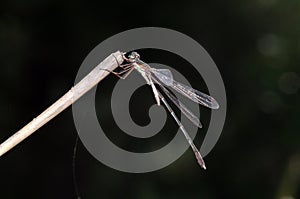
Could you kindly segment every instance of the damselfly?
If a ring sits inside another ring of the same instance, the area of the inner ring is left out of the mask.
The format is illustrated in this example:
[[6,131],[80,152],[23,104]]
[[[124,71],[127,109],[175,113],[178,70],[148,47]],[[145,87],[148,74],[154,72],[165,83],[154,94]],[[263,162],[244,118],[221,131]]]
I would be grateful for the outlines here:
[[165,106],[173,117],[179,127],[183,133],[189,144],[194,152],[196,158],[199,164],[202,168],[206,169],[204,161],[199,151],[195,145],[194,145],[193,141],[176,115],[163,96],[155,86],[156,83],[165,94],[181,111],[190,121],[198,127],[202,128],[200,120],[182,103],[168,90],[165,86],[169,87],[193,101],[197,103],[205,106],[212,109],[218,109],[219,105],[215,99],[203,93],[188,86],[173,80],[173,76],[170,70],[166,69],[156,69],[151,67],[140,59],[140,55],[136,52],[132,52],[127,56],[123,55],[124,60],[128,62],[127,64],[119,65],[123,70],[120,72],[116,72],[110,71],[121,79],[125,79],[134,69],[138,71],[152,88],[156,102],[159,106],[161,100]]

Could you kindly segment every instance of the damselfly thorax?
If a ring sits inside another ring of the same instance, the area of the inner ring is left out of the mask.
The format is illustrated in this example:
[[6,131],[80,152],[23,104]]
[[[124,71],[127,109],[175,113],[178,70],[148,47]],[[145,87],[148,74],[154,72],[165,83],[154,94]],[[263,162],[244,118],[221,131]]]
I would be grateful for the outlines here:
[[134,68],[135,69],[143,76],[146,81],[149,86],[151,82],[150,78],[147,78],[151,75],[150,70],[150,66],[147,64],[141,61],[137,61],[139,62],[132,63],[132,64]]

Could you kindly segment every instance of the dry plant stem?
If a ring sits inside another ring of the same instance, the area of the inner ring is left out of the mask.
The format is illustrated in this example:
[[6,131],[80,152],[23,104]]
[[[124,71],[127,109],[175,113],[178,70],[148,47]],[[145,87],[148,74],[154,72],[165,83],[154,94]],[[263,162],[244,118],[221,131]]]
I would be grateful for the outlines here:
[[0,156],[1,156],[8,151],[25,139],[37,130],[56,116],[68,107],[83,95],[96,85],[110,73],[107,71],[112,71],[118,67],[117,59],[119,63],[123,63],[123,57],[121,52],[117,51],[109,56],[103,61],[99,64],[86,76],[77,84],[73,87],[64,95],[48,108],[37,117],[13,135],[0,145]]

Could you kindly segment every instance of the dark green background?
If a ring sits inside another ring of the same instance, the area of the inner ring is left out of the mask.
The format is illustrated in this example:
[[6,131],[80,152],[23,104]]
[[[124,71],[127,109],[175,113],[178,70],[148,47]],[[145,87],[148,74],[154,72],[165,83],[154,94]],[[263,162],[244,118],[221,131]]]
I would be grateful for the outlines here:
[[[85,56],[99,43],[109,37],[122,31],[137,27],[154,26],[169,28],[182,32],[196,40],[206,49],[218,66],[224,80],[228,99],[228,109],[226,123],[222,134],[215,148],[205,159],[208,167],[207,171],[200,169],[190,150],[174,163],[159,171],[143,174],[131,174],[119,172],[105,166],[92,157],[80,142],[76,159],[76,173],[78,185],[82,198],[139,198],[143,199],[162,198],[201,198],[210,199],[223,198],[250,199],[254,198],[271,199],[291,199],[300,197],[299,113],[300,63],[300,0],[210,1],[172,1],[158,2],[142,1],[138,2],[130,1],[117,2],[85,1],[80,2],[70,1],[31,0],[27,1],[7,0],[0,2],[0,87],[2,93],[0,99],[0,141],[3,141],[31,120],[62,95],[72,86],[78,69]],[[72,174],[72,157],[76,134],[71,109],[69,108],[7,154],[0,158],[0,198],[75,198]],[[111,91],[118,78],[110,76],[98,86],[97,101],[102,102],[97,105],[98,111],[107,114],[107,118],[100,122],[105,126],[109,135],[117,144],[124,144],[133,150],[143,149],[144,144],[136,140],[128,140],[114,124],[108,108],[110,104]],[[174,55],[158,51],[145,50],[140,52],[146,62],[158,62],[171,65],[183,73],[197,89],[205,90],[205,86],[200,76],[187,69],[192,67]],[[146,125],[150,119],[146,117],[149,106],[155,102],[149,87],[143,87],[136,92],[131,101],[143,110],[141,115],[131,108],[133,118],[139,125]],[[175,123],[168,117],[167,127],[154,140],[148,139],[146,147],[159,147],[171,140],[176,130]],[[209,110],[202,108],[204,127],[209,123]],[[200,130],[195,143],[200,146],[205,131]]]

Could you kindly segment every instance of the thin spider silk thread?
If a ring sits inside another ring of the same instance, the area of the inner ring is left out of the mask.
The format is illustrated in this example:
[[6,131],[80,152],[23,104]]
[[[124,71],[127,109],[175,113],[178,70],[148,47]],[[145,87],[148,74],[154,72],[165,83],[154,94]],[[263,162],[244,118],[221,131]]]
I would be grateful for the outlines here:
[[73,151],[72,162],[72,168],[73,180],[73,184],[75,192],[77,199],[81,199],[81,197],[79,191],[77,182],[76,177],[76,154],[78,146],[78,143],[79,137],[80,136],[76,135],[76,138]]

